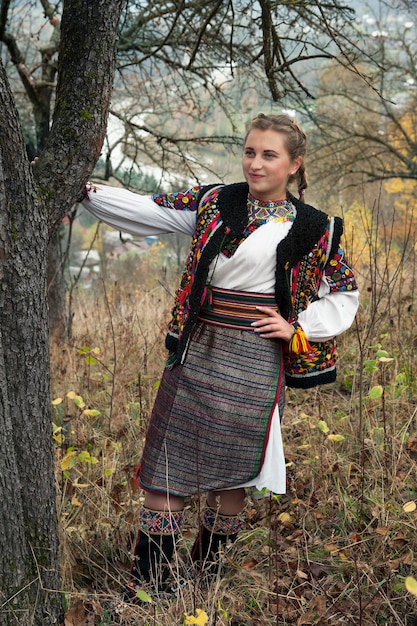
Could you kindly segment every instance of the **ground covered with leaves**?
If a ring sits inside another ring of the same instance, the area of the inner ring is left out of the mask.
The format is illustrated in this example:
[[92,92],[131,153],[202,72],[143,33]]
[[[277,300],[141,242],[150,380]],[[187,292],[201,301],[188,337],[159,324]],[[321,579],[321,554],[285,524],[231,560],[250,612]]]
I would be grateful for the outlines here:
[[137,607],[120,603],[120,591],[127,579],[143,496],[134,478],[165,357],[163,336],[172,296],[160,285],[122,292],[120,285],[98,284],[77,294],[72,340],[55,342],[52,349],[54,435],[61,533],[63,584],[66,603],[66,626],[195,624],[203,626],[341,625],[370,626],[388,624],[406,626],[417,625],[416,571],[417,567],[417,508],[416,332],[412,314],[399,320],[388,306],[376,316],[371,299],[363,298],[356,325],[340,340],[338,383],[310,391],[288,390],[283,428],[288,474],[287,495],[248,494],[245,530],[223,556],[219,572],[209,580],[190,568],[189,553],[198,525],[202,502],[193,497],[187,502],[186,524],[173,561],[172,578],[179,583],[176,595],[157,596]]

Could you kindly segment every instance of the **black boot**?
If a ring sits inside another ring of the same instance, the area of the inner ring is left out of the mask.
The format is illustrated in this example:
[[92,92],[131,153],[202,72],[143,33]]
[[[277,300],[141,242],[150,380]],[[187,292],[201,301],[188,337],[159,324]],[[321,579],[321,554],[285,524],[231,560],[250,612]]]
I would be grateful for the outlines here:
[[228,544],[235,542],[239,531],[243,526],[243,519],[238,515],[222,515],[218,513],[213,509],[207,507],[204,511],[202,523],[200,527],[199,532],[191,551],[191,558],[194,563],[199,564],[200,569],[208,572],[215,573],[218,568],[220,550]]
[[124,600],[136,602],[137,598],[136,591],[142,587],[151,585],[155,590],[164,590],[164,584],[170,573],[170,563],[174,550],[176,537],[181,529],[183,518],[183,512],[165,512],[153,511],[143,508],[141,516],[141,527],[139,531],[130,571],[130,578],[126,589],[123,595]]
[[153,583],[156,587],[165,582],[169,574],[169,564],[172,558],[175,542],[172,534],[163,535],[147,534],[140,530],[138,536],[130,571],[130,577],[137,583]]

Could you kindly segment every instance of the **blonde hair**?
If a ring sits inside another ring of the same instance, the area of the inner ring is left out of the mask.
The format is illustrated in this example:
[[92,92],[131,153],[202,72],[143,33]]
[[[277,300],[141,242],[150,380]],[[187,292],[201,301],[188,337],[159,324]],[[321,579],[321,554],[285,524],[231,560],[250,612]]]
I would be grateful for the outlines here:
[[308,186],[304,162],[304,158],[306,153],[307,138],[304,132],[296,122],[286,115],[275,115],[273,114],[267,115],[260,113],[248,123],[245,142],[251,130],[255,129],[262,130],[273,130],[283,135],[285,146],[292,162],[300,156],[303,160],[295,175],[290,175],[289,183],[296,181],[300,198],[303,196],[305,190]]

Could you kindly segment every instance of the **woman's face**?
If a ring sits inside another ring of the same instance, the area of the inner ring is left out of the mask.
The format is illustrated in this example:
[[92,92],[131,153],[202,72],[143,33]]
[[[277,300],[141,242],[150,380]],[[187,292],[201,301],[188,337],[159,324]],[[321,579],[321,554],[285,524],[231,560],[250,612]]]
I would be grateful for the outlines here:
[[274,201],[286,199],[286,192],[289,176],[296,173],[302,161],[301,156],[292,162],[284,143],[284,138],[282,134],[273,130],[252,129],[248,135],[244,147],[242,161],[243,174],[248,183],[250,192],[255,198],[265,201]]

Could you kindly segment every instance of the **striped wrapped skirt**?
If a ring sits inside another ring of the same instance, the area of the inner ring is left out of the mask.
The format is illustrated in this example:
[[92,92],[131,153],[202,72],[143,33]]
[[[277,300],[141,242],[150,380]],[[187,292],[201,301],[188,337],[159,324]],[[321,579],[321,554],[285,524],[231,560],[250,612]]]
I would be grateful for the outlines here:
[[274,297],[270,295],[214,289],[211,304],[203,309],[193,331],[183,363],[164,371],[153,409],[138,475],[139,484],[146,490],[184,496],[233,487],[247,482],[257,476],[262,466],[272,417],[277,404],[282,408],[284,401],[284,388],[282,361],[282,346],[280,341],[262,338],[251,329],[250,323],[262,315],[255,309],[257,305],[276,307]]

